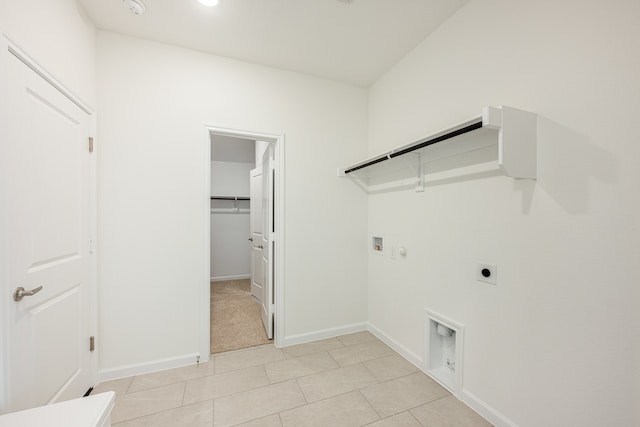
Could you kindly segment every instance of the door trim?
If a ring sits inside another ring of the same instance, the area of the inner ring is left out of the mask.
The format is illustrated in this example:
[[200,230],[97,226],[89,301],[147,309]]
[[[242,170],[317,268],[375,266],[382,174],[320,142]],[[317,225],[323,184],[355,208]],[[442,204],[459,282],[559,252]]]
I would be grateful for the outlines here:
[[58,79],[50,73],[35,59],[23,49],[5,33],[0,30],[2,34],[2,52],[8,52],[12,54],[46,81],[50,84],[87,114],[91,116],[95,113],[94,109],[92,108]]
[[209,242],[210,234],[210,202],[211,180],[211,134],[247,139],[267,141],[274,144],[276,177],[275,182],[276,196],[275,209],[275,237],[276,244],[274,268],[275,317],[274,322],[274,343],[276,347],[280,347],[284,344],[285,288],[284,261],[285,251],[285,135],[262,133],[235,129],[219,125],[205,123],[203,131],[203,176],[204,186],[202,214],[203,233],[202,292],[200,311],[200,347],[201,360],[208,360],[210,353],[210,248]]
[[[9,55],[13,55],[27,66],[88,115],[89,123],[89,136],[94,138],[94,150],[90,158],[89,167],[89,201],[90,205],[89,218],[90,235],[93,239],[93,251],[89,258],[90,266],[90,276],[87,288],[90,295],[90,334],[98,339],[98,351],[100,342],[98,335],[97,248],[97,161],[98,147],[96,134],[97,126],[97,115],[94,109],[85,102],[58,79],[50,73],[33,57],[0,29],[0,82],[4,82],[0,86],[0,139],[4,140],[3,122],[6,116],[5,111],[11,107],[6,101],[7,63]],[[5,242],[0,242],[0,306],[2,313],[0,317],[0,330],[2,334],[0,341],[0,416],[4,413],[7,406],[8,392],[8,382],[10,362],[7,355],[10,319],[8,318],[9,306],[12,302],[11,295],[12,287],[7,275],[8,270],[6,248]],[[95,351],[90,362],[90,376],[93,385],[97,384],[98,352]],[[0,235],[7,236],[7,224],[4,209],[0,208]],[[6,206],[6,180],[0,180],[0,202],[0,206]]]

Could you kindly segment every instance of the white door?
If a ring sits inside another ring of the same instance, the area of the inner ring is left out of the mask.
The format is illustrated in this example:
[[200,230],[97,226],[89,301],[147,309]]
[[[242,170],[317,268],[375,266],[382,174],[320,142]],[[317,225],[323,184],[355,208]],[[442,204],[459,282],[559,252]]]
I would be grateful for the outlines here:
[[275,195],[274,192],[274,175],[275,171],[273,158],[274,154],[273,145],[271,143],[263,155],[263,160],[262,169],[263,173],[262,186],[262,214],[263,218],[262,255],[264,278],[262,302],[262,319],[268,338],[272,340],[273,334],[274,294],[273,290],[274,282],[273,256],[274,252],[274,225],[273,204]]
[[[11,54],[3,52],[6,66],[6,105],[11,105],[3,113],[3,138],[0,150],[0,166],[3,183],[2,217],[6,219],[0,240],[6,249],[5,270],[2,289],[8,299],[4,345],[4,411],[9,412],[82,396],[92,384],[91,357],[89,343],[91,327],[89,286],[90,274],[89,246],[90,216],[89,182],[90,156],[88,148],[89,116],[60,92]],[[11,294],[20,287],[28,291],[42,289],[34,294],[15,302]]]
[[264,278],[263,259],[262,251],[263,235],[262,194],[263,189],[262,164],[256,168],[250,171],[250,227],[251,273],[251,293],[258,301],[262,300]]

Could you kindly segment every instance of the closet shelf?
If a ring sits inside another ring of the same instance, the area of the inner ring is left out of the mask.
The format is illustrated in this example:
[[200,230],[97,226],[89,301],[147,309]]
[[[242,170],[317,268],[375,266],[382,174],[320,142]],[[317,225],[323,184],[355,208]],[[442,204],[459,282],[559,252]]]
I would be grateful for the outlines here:
[[[483,109],[482,115],[423,138],[417,141],[338,170],[338,175],[349,177],[367,192],[386,191],[399,187],[405,188],[408,182],[412,183],[417,191],[423,191],[425,177],[431,174],[425,170],[428,163],[454,156],[460,156],[475,151],[485,149],[490,151],[491,160],[483,165],[482,169],[499,170],[507,176],[519,179],[537,179],[537,114],[505,106],[499,107],[488,106]],[[438,171],[437,175],[447,176],[447,172]],[[489,148],[498,146],[496,151]],[[455,165],[450,167],[455,170]]]

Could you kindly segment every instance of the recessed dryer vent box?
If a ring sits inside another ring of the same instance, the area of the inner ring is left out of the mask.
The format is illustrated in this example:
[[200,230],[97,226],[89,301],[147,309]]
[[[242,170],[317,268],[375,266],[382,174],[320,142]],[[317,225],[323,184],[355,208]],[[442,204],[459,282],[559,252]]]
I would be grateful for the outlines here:
[[423,359],[425,362],[425,372],[431,377],[446,388],[450,390],[454,395],[461,391],[462,382],[463,350],[463,336],[464,330],[463,326],[425,308],[425,326],[424,330],[425,344],[425,351]]

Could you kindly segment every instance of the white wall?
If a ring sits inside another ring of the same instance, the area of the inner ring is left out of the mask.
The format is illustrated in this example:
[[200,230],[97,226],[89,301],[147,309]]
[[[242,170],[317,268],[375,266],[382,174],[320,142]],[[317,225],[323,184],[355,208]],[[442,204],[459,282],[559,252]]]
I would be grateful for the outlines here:
[[[415,355],[422,356],[422,319],[425,306],[465,325],[464,397],[471,402],[472,394],[517,426],[639,426],[638,401],[639,342],[638,269],[638,167],[639,151],[637,123],[640,116],[640,4],[636,1],[524,1],[485,0],[471,1],[371,88],[369,108],[369,154],[379,153],[478,114],[484,105],[508,105],[540,113],[539,178],[535,183],[502,177],[452,181],[428,187],[424,193],[407,191],[369,196],[369,232],[385,237],[385,245],[406,245],[409,255],[405,261],[369,255],[369,319],[372,325]],[[474,265],[479,261],[498,264],[497,287],[474,281]]]
[[247,163],[220,161],[213,161],[211,164],[211,196],[240,196],[249,197],[250,193],[250,181],[249,174],[251,170],[255,168],[255,163]]
[[366,321],[366,254],[362,249],[366,234],[366,199],[356,187],[336,177],[336,168],[366,153],[366,90],[359,88],[118,35],[100,31],[98,38],[98,81],[101,149],[99,162],[100,302],[101,370],[109,370],[192,353],[198,351],[198,302],[202,284],[203,226],[200,221],[205,183],[203,179],[204,124],[270,134],[286,134],[285,173],[286,200],[285,337]]
[[1,0],[0,5],[0,29],[35,59],[42,66],[59,80],[73,93],[94,108],[96,103],[96,32],[95,27],[76,0],[27,0],[17,1]]
[[[238,206],[242,209],[240,213],[225,213],[215,212],[211,213],[210,231],[211,235],[210,270],[211,279],[220,279],[251,275],[251,267],[250,244],[248,240],[250,236],[250,216],[248,212],[249,201],[240,201]],[[214,161],[211,165],[211,196],[227,196],[250,197],[250,183],[249,172],[256,167],[253,163],[246,163]],[[234,201],[212,201],[210,206],[228,209],[234,206]]]

